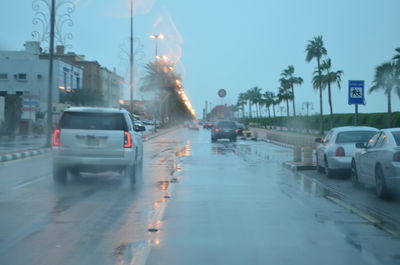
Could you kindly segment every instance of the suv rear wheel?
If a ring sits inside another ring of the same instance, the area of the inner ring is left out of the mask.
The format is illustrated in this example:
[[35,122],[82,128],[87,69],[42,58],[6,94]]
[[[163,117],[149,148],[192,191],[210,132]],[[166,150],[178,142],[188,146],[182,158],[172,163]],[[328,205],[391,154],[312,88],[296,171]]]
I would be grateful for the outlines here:
[[61,167],[59,166],[55,166],[54,164],[53,169],[53,179],[56,183],[65,184],[67,180],[67,172],[66,168]]
[[129,178],[130,185],[133,186],[135,185],[136,181],[136,166],[134,165],[132,166],[128,166],[125,171],[125,175]]

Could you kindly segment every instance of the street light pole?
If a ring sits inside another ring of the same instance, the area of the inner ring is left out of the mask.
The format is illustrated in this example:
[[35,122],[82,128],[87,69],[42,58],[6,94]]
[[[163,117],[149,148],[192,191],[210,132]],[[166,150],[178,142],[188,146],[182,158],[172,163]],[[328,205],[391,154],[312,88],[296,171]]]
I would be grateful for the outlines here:
[[130,21],[130,112],[133,113],[133,107],[134,87],[134,63],[133,44],[133,0],[131,0],[130,3],[131,12]]
[[49,52],[49,64],[48,95],[47,118],[47,132],[46,147],[50,147],[51,145],[51,137],[53,128],[52,121],[52,111],[53,105],[52,107],[53,93],[53,68],[54,46],[55,24],[55,0],[51,0],[50,21],[50,38],[49,45],[50,43]]

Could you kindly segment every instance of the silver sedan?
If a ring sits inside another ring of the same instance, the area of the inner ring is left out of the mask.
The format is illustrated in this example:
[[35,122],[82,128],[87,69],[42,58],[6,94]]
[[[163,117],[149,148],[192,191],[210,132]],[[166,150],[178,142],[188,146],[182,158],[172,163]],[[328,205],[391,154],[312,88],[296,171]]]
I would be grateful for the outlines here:
[[357,126],[348,126],[344,127],[339,127],[331,129],[323,139],[317,137],[316,142],[319,143],[316,149],[316,156],[317,168],[319,172],[325,172],[327,177],[331,177],[336,173],[341,171],[350,172],[352,159],[353,155],[356,150],[355,143],[362,142],[366,142],[378,131],[377,128]]
[[357,186],[361,183],[370,186],[374,186],[378,197],[383,198],[387,198],[391,192],[400,187],[400,128],[393,128],[391,129],[385,129],[381,130],[371,138],[367,144],[360,143],[356,144],[357,149],[352,160],[352,182],[353,186]]

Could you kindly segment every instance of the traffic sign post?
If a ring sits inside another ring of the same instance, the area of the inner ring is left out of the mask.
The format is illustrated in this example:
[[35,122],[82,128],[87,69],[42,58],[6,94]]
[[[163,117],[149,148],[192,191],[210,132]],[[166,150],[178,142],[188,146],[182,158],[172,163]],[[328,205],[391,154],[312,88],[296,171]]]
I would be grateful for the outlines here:
[[355,120],[354,122],[357,127],[358,121],[358,105],[361,104],[365,105],[364,86],[364,80],[349,80],[348,93],[348,104],[350,105],[354,104],[355,106]]

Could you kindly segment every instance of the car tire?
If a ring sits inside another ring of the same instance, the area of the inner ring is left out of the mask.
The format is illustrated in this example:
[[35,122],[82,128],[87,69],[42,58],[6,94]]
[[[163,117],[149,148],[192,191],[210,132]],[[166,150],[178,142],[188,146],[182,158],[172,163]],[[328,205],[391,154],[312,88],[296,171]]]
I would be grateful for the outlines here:
[[357,188],[361,187],[360,186],[359,177],[358,179],[358,174],[355,162],[355,160],[352,160],[351,165],[351,179],[352,187]]
[[378,165],[375,171],[376,189],[377,196],[382,199],[388,199],[390,194],[389,195],[389,191],[387,187],[385,177],[382,168],[379,166]]
[[237,140],[236,136],[235,138],[234,136],[231,140],[232,142],[236,142]]
[[54,164],[53,169],[53,178],[54,182],[58,183],[59,184],[65,184],[67,181],[67,169],[59,166],[55,166]]
[[334,174],[333,170],[329,168],[329,165],[326,159],[325,161],[325,166],[324,171],[327,178],[331,178],[335,175]]
[[136,166],[134,165],[132,166],[128,166],[125,171],[125,175],[129,178],[129,183],[131,187],[135,185],[136,183]]
[[80,171],[76,169],[72,169],[71,171],[70,169],[70,174],[71,174],[73,179],[75,182],[79,182],[81,179],[81,175]]
[[215,138],[211,138],[211,142],[214,143],[216,142],[216,139]]
[[317,172],[320,173],[324,173],[324,168],[320,165],[319,164],[318,156],[316,156],[316,164]]

